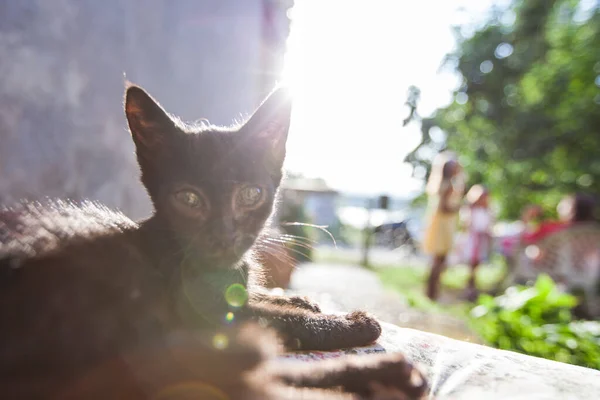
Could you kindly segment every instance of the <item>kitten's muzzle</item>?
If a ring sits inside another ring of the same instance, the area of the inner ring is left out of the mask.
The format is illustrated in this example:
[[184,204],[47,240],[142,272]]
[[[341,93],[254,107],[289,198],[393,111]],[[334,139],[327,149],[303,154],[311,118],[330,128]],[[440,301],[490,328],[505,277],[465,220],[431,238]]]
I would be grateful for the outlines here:
[[233,249],[235,243],[235,239],[230,237],[213,237],[208,242],[208,246],[211,252],[215,254],[220,254],[225,253]]
[[253,244],[254,240],[248,235],[234,236],[214,235],[204,243],[205,251],[204,256],[225,265],[231,265],[235,264],[240,260]]

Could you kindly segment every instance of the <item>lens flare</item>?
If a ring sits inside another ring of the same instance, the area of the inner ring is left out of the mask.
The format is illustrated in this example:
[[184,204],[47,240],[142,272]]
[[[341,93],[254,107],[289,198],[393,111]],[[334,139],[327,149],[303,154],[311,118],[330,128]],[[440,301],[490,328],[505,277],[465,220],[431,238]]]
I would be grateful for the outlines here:
[[228,312],[225,317],[226,322],[230,323],[233,322],[235,316],[234,315],[232,312]]
[[228,304],[233,307],[241,307],[245,304],[248,299],[248,294],[246,289],[243,285],[235,283],[231,285],[226,289],[225,294],[225,298]]
[[227,348],[228,346],[228,341],[229,341],[227,336],[223,334],[216,334],[213,338],[212,343],[215,348],[219,350],[223,350]]

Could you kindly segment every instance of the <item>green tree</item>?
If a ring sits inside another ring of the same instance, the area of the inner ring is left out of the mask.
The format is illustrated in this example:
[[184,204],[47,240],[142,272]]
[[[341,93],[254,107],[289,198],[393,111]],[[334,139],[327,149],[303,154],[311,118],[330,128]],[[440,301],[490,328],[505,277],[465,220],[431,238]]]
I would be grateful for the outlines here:
[[[454,100],[449,106],[439,109],[430,117],[421,119],[422,140],[420,145],[405,158],[418,171],[429,171],[430,160],[421,149],[428,147],[438,150],[447,147],[459,153],[472,183],[483,183],[489,186],[501,206],[501,217],[515,218],[526,203],[539,203],[547,209],[554,209],[561,196],[575,191],[600,192],[600,2],[569,0],[515,0],[507,9],[494,11],[485,25],[471,36],[462,36],[457,28],[457,50],[446,57],[446,63],[453,65],[464,80],[454,94]],[[431,140],[432,129],[441,129],[447,135],[443,146]],[[413,109],[410,117],[419,118]]]

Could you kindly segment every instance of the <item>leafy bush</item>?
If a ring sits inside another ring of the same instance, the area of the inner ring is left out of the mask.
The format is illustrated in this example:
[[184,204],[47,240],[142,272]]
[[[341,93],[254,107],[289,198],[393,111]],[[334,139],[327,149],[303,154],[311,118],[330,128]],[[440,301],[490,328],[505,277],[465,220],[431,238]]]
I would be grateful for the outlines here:
[[533,287],[515,286],[508,288],[504,294],[495,298],[488,295],[480,296],[478,304],[471,312],[472,326],[490,345],[502,349],[510,350],[530,355],[596,369],[600,369],[600,322],[592,321],[576,321],[572,319],[571,309],[578,303],[575,297],[560,291],[550,277],[542,274]]

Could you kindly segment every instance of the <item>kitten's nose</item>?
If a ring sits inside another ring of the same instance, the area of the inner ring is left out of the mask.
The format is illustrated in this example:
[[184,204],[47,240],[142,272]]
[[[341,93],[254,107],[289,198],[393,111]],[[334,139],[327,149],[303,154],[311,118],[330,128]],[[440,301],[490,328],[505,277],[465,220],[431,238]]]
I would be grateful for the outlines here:
[[226,250],[232,246],[234,241],[225,237],[220,236],[218,237],[214,237],[210,242],[210,246],[213,251],[217,252],[221,252]]
[[215,248],[223,248],[221,249],[229,248],[233,246],[235,241],[235,228],[232,220],[228,218],[224,218],[220,220],[220,226],[215,227],[213,231],[212,243]]

